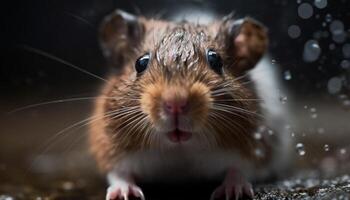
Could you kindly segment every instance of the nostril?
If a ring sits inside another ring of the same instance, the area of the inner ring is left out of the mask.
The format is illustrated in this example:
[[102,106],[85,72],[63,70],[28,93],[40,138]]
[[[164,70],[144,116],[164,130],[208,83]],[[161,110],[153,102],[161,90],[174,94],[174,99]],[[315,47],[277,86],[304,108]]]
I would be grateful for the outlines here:
[[164,102],[164,106],[166,111],[172,114],[182,114],[186,111],[187,107],[187,101],[179,101],[177,102]]

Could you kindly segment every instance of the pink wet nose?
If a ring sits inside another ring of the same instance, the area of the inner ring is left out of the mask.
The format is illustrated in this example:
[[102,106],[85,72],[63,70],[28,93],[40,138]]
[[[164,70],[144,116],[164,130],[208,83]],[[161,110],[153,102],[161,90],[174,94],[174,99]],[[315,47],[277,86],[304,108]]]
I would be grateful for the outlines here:
[[179,114],[183,114],[187,109],[188,105],[187,99],[180,99],[182,100],[172,101],[165,101],[164,104],[164,109],[169,113],[175,115]]

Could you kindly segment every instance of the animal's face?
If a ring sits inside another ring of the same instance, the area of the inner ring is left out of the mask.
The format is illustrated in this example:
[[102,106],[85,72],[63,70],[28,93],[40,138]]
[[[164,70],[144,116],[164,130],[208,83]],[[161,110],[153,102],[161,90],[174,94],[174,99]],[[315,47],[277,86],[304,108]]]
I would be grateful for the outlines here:
[[[258,118],[256,112],[258,108],[258,101],[254,101],[255,95],[245,84],[242,77],[246,71],[253,67],[265,51],[267,42],[265,29],[251,19],[234,20],[229,17],[207,26],[203,26],[186,23],[177,24],[136,18],[121,11],[117,11],[106,19],[101,29],[102,37],[102,45],[106,54],[114,65],[124,66],[120,78],[124,80],[116,85],[119,102],[115,109],[123,109],[134,106],[139,110],[133,114],[140,117],[115,118],[125,126],[130,126],[126,132],[141,135],[151,146],[187,144],[201,146],[222,146],[234,139],[237,143],[251,136],[244,136],[253,128]],[[122,131],[116,134],[127,134]],[[125,129],[121,126],[116,128]]]

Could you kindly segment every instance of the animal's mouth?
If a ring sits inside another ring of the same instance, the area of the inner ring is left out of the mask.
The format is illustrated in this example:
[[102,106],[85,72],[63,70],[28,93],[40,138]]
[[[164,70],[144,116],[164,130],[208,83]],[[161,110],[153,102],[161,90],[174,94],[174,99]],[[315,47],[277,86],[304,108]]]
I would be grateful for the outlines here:
[[177,129],[174,130],[168,133],[168,136],[170,140],[171,141],[175,143],[185,142],[186,141],[190,139],[192,135],[192,133],[184,131]]

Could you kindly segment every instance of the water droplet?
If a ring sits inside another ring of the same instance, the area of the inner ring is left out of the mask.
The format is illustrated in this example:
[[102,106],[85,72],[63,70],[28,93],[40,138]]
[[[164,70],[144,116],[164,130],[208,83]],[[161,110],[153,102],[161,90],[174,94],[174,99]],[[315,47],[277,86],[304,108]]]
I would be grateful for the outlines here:
[[313,113],[317,111],[317,109],[313,107],[311,109],[310,107],[310,112],[314,112]]
[[295,133],[293,131],[291,134],[291,137],[295,137]]
[[340,154],[346,154],[346,150],[347,149],[344,148],[340,149]]
[[62,184],[62,188],[65,190],[70,190],[74,189],[75,186],[73,182],[66,181],[67,182],[65,182]]
[[324,149],[327,153],[330,149],[330,148],[328,144],[326,144],[324,145]]
[[332,16],[329,14],[328,13],[325,17],[326,22],[331,22],[332,20]]
[[272,64],[275,64],[276,62],[275,58],[274,60],[273,58],[271,61]]
[[304,148],[304,145],[301,143],[297,143],[296,145],[296,149],[297,153],[301,156],[303,156],[307,153],[306,152]]
[[339,96],[338,94],[338,99],[341,100],[349,99],[347,98],[349,97],[345,94],[340,94]]
[[255,134],[254,132],[254,137],[256,140],[260,140],[262,138],[262,134],[260,132],[256,132]]
[[343,69],[347,69],[350,68],[350,62],[347,60],[343,60],[340,64],[340,65]]
[[284,79],[287,80],[291,80],[292,78],[291,72],[288,70],[284,72]]
[[268,134],[271,135],[275,134],[274,133],[272,130],[268,130]]
[[280,98],[279,99],[282,104],[285,104],[287,101],[288,100],[287,96],[280,96]]
[[308,109],[308,106],[306,105],[304,105],[304,109]]
[[316,119],[318,117],[317,113],[313,113],[309,116],[313,119]]
[[300,30],[299,26],[295,25],[291,25],[290,27],[289,25],[288,31],[288,35],[292,38],[294,39],[299,37],[301,33],[301,28]]
[[338,20],[333,20],[335,21],[332,21],[329,27],[331,33],[333,34],[339,32],[343,32],[344,30],[344,25],[342,21]]
[[343,54],[345,58],[350,58],[350,43],[345,43],[347,44],[344,44],[342,48]]
[[315,7],[320,8],[318,9],[322,9],[326,7],[327,5],[327,0],[315,0],[314,3]]
[[327,88],[329,93],[331,94],[335,94],[339,92],[341,90],[342,86],[342,79],[338,77],[334,77],[332,78],[328,81]]
[[299,5],[298,9],[298,13],[299,17],[300,17],[304,19],[306,19],[310,18],[313,14],[313,10],[312,6],[308,3],[303,3]]
[[323,134],[325,132],[324,128],[318,128],[317,131],[319,134]]
[[350,110],[350,100],[346,99],[348,100],[344,100],[342,104],[344,108],[348,110],[349,108]]
[[323,31],[322,34],[323,39],[324,38],[328,38],[329,36],[329,35],[328,31]]
[[317,31],[313,33],[313,38],[318,39],[320,39],[322,36],[322,32],[321,31]]
[[262,125],[258,127],[258,132],[264,132],[266,129],[266,127]]
[[0,200],[14,200],[14,198],[10,196],[6,195],[0,195]]
[[309,40],[305,43],[304,47],[303,56],[304,61],[308,62],[312,62],[316,61],[319,57],[321,53],[321,49],[317,41],[315,40]]
[[346,34],[343,30],[342,32],[337,32],[332,34],[334,35],[332,37],[333,41],[334,41],[338,43],[342,43],[345,42],[346,38]]
[[330,51],[331,50],[334,50],[335,48],[335,44],[333,43],[332,42],[329,46]]
[[297,3],[300,4],[301,2],[301,0],[297,0]]
[[257,157],[264,157],[264,153],[262,149],[258,148],[256,148],[254,152]]

